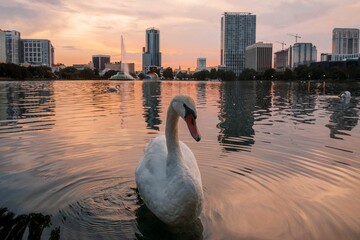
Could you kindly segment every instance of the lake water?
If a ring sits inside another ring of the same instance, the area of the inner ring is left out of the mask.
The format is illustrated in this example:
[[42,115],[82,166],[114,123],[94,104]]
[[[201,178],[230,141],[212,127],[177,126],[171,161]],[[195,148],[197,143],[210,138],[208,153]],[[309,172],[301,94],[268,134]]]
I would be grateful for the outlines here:
[[[0,240],[10,236],[24,237],[40,236],[48,240],[50,236],[65,239],[360,239],[360,131],[359,122],[360,82],[340,83],[310,81],[306,82],[247,82],[225,83],[218,82],[134,81],[41,81],[35,82],[0,82],[0,225]],[[198,221],[186,229],[170,229],[157,220],[137,197],[134,172],[146,143],[151,139],[164,133],[167,107],[173,95],[186,94],[192,96],[196,102],[198,111],[198,126],[203,138],[199,143],[192,139],[184,122],[179,122],[180,137],[192,150],[197,159],[202,178],[205,199],[203,211]],[[343,90],[351,90],[352,98],[345,102],[336,96]],[[106,93],[104,88],[119,84],[120,93]]]

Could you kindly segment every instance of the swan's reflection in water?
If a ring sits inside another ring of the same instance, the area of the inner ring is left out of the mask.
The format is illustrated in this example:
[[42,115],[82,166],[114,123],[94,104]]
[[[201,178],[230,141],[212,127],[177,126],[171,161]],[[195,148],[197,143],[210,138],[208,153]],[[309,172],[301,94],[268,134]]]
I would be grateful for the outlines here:
[[162,222],[147,208],[145,204],[142,204],[135,212],[136,216],[136,220],[140,233],[136,233],[136,238],[141,240],[146,239],[164,239],[181,240],[185,239],[194,240],[198,240],[203,239],[203,226],[201,221],[199,218],[194,222],[188,225],[180,227],[171,227],[167,225]]

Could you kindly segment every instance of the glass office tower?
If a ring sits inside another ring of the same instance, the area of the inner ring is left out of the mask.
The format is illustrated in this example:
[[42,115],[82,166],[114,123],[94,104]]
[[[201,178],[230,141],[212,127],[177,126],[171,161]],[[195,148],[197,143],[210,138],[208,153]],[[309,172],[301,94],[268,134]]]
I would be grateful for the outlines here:
[[234,72],[238,76],[244,70],[245,66],[245,53],[246,47],[255,43],[256,39],[256,16],[250,13],[238,12],[225,12],[221,19],[221,56],[220,63],[226,67],[226,70],[230,70]]

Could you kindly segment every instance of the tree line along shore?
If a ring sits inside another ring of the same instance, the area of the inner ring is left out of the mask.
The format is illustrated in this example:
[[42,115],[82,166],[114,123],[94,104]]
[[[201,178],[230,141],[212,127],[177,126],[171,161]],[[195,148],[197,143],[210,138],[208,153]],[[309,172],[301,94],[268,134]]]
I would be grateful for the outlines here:
[[[225,81],[248,80],[317,80],[321,79],[342,80],[355,80],[360,79],[360,66],[355,65],[345,66],[336,66],[324,68],[314,65],[309,66],[301,65],[292,70],[289,69],[279,72],[274,69],[269,69],[264,72],[260,73],[252,69],[245,69],[237,78],[234,72],[230,71],[211,69],[210,71],[206,70],[196,72],[191,74],[184,72],[175,73],[170,67],[164,69],[162,73],[158,72],[156,73],[163,79],[170,80],[174,79],[179,80],[218,80]],[[8,63],[0,63],[0,80],[95,80],[108,79],[117,72],[110,70],[100,77],[98,70],[87,69],[79,70],[73,67],[67,67],[56,72],[52,72],[51,68],[46,66],[32,66],[26,67]],[[139,75],[131,74],[137,79],[141,79],[145,78],[145,74],[141,73]]]

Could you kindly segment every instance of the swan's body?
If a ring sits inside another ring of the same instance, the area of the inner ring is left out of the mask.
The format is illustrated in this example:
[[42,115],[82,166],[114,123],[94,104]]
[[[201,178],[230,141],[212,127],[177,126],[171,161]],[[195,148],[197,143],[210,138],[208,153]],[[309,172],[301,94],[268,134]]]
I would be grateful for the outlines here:
[[120,88],[119,84],[118,86],[117,84],[115,87],[107,87],[106,90],[108,92],[119,92]]
[[165,135],[157,137],[150,142],[145,149],[144,156],[139,163],[135,173],[138,190],[141,197],[149,209],[161,220],[165,223],[171,225],[182,225],[190,223],[198,218],[202,208],[203,194],[201,178],[195,157],[190,149],[182,142],[178,140],[178,120],[180,115],[187,123],[190,131],[195,140],[199,141],[200,137],[195,123],[196,115],[195,104],[191,98],[184,96],[177,96],[172,101],[169,107],[168,111]]
[[351,93],[348,91],[344,91],[340,93],[339,96],[341,99],[350,99],[351,97]]

